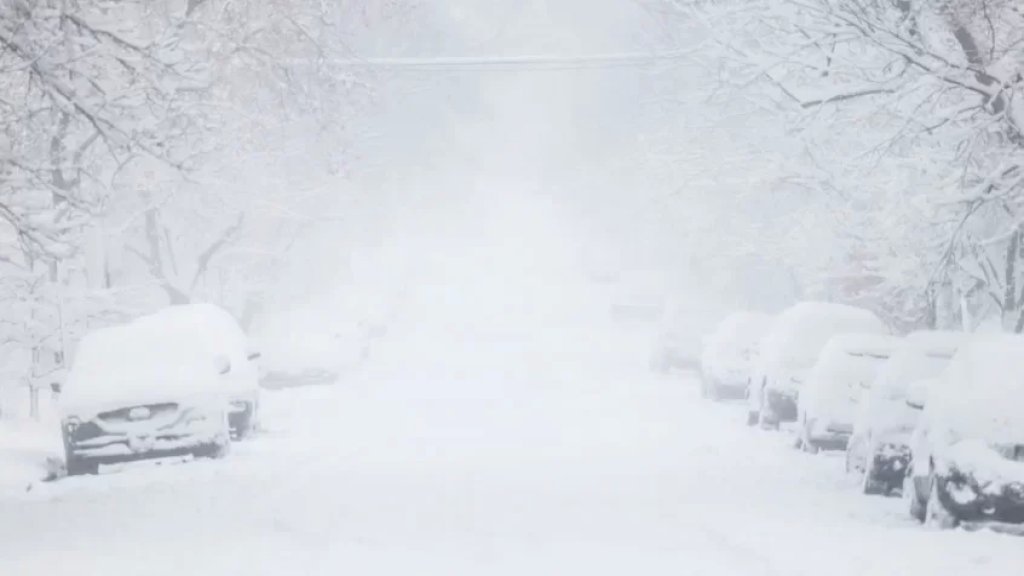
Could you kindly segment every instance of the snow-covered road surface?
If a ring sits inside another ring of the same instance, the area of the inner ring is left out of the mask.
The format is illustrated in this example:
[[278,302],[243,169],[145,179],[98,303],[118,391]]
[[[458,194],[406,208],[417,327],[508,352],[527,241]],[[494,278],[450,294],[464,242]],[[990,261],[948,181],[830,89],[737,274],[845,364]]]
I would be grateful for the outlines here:
[[29,492],[0,500],[0,575],[39,576],[63,573],[112,576],[183,576],[387,574],[499,574],[880,575],[1009,575],[1024,567],[1024,547],[1018,538],[990,533],[942,532],[925,529],[907,519],[900,500],[860,497],[837,457],[806,455],[791,449],[785,437],[745,428],[741,406],[708,404],[697,397],[696,386],[683,377],[661,378],[644,373],[644,361],[607,362],[607,370],[560,361],[555,354],[548,361],[488,376],[438,363],[405,373],[398,369],[370,371],[362,381],[335,388],[291,390],[267,395],[267,434],[237,448],[227,460],[144,466],[36,486]]

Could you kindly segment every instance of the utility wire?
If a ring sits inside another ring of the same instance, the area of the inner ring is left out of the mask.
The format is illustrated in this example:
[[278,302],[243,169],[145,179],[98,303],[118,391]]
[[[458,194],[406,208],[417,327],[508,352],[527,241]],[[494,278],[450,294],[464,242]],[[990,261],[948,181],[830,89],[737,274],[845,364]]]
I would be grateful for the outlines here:
[[506,56],[432,57],[413,57],[332,59],[325,63],[341,67],[418,72],[449,71],[470,71],[475,72],[529,70],[539,70],[543,71],[635,67],[685,59],[692,55],[696,51],[674,51],[655,53],[629,53],[574,55],[528,55]]

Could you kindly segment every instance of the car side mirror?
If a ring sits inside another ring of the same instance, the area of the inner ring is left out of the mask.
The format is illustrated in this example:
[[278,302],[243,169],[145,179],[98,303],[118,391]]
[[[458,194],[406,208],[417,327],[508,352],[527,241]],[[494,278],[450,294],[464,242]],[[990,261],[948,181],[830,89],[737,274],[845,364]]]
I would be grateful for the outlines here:
[[930,388],[934,381],[932,380],[922,380],[914,382],[910,385],[907,392],[905,401],[908,407],[918,410],[922,410],[927,402]]

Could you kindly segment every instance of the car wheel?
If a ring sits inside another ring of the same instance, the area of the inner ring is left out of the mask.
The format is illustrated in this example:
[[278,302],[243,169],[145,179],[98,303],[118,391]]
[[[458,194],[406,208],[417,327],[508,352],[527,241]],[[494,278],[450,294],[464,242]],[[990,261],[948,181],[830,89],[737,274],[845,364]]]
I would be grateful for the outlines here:
[[244,440],[250,437],[256,429],[258,418],[258,403],[255,401],[249,404],[246,412],[232,429],[231,431],[233,439],[238,440]]
[[231,443],[229,439],[224,438],[216,440],[200,446],[193,451],[193,456],[196,458],[223,459],[230,453]]
[[800,449],[804,452],[810,454],[817,454],[819,451],[819,447],[816,442],[812,438],[805,423],[800,426]]
[[712,379],[707,384],[707,388],[706,397],[711,400],[716,401],[720,399],[719,387],[717,382]]
[[99,463],[97,462],[75,457],[68,457],[66,465],[66,472],[68,476],[91,475],[97,475],[99,472]]
[[946,506],[943,501],[941,493],[942,488],[939,484],[943,481],[939,478],[933,478],[931,490],[925,512],[925,524],[929,526],[941,529],[948,529],[955,528],[958,522],[955,516]]
[[759,412],[751,410],[752,411],[748,411],[747,418],[747,425],[752,427],[757,425],[759,421]]
[[908,511],[911,517],[922,523],[925,521],[925,506],[921,501],[916,489],[915,481],[913,475],[908,473],[904,478],[902,494],[903,499],[907,502]]
[[875,473],[874,459],[869,456],[864,467],[862,482],[862,492],[867,495],[884,495],[889,492],[887,483],[881,481],[876,478]]

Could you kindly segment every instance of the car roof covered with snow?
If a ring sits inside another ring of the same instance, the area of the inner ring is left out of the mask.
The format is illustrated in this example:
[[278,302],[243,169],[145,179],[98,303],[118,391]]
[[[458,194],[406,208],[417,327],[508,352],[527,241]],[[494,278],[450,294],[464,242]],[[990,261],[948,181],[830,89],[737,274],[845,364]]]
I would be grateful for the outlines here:
[[771,327],[773,318],[770,314],[750,311],[738,311],[730,314],[722,321],[708,339],[709,346],[717,346],[725,344],[748,348],[756,346],[761,340]]
[[170,333],[179,333],[200,340],[204,346],[208,347],[212,354],[222,354],[228,356],[233,363],[242,361],[248,354],[248,338],[233,315],[219,306],[206,303],[170,306],[148,315],[136,319],[132,324],[149,326],[154,330]]
[[810,366],[817,360],[818,355],[832,336],[845,333],[872,334],[889,334],[888,328],[876,315],[867,310],[843,304],[816,302],[804,302],[795,305],[781,313],[776,319],[761,344],[761,357],[763,363],[780,363]]
[[889,394],[902,394],[915,381],[938,377],[946,367],[957,351],[967,340],[969,336],[966,332],[944,331],[920,331],[909,334],[896,348],[887,363],[879,373],[875,386]]

